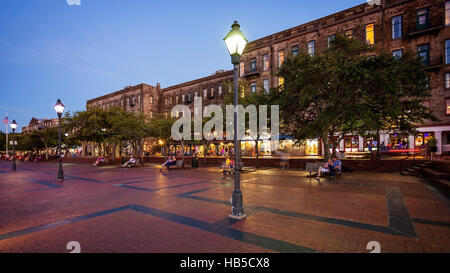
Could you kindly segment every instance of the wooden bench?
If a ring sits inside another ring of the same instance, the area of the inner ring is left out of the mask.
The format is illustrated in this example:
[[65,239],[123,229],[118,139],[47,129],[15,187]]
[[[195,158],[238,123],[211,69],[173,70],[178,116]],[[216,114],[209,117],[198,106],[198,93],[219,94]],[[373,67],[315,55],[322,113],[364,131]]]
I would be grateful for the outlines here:
[[168,169],[175,169],[182,168],[183,164],[182,165],[182,160],[177,160],[175,165],[170,165],[169,164]]
[[130,168],[135,167],[139,164],[140,164],[140,159],[138,159],[140,158],[136,159],[134,164],[128,164],[130,165],[126,166]]
[[323,163],[317,162],[307,162],[306,165],[305,170],[308,171],[309,171],[309,177],[311,178],[313,172],[316,173],[317,173],[319,168],[323,166]]

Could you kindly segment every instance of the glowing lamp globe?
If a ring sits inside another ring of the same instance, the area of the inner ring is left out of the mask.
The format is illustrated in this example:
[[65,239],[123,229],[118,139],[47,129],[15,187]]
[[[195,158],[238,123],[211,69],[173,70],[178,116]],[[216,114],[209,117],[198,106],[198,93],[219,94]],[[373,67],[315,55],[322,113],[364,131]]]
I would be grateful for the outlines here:
[[58,99],[57,102],[54,107],[55,110],[59,117],[62,114],[65,108],[64,104],[62,103],[60,99]]
[[241,56],[243,52],[248,41],[240,29],[240,26],[237,21],[234,21],[234,25],[233,23],[232,28],[230,31],[223,40],[225,41],[228,50],[231,56]]
[[16,129],[18,125],[14,119],[10,125],[13,131],[14,130]]

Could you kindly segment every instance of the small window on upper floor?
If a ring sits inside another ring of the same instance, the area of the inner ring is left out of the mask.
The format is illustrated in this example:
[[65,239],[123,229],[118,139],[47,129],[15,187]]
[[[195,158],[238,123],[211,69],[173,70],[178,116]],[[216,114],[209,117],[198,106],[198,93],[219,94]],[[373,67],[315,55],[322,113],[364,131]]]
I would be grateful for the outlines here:
[[347,30],[345,34],[347,38],[351,39],[352,37],[353,39],[353,29],[349,30]]
[[263,71],[268,71],[270,66],[269,54],[265,54],[264,56],[263,54]]
[[401,49],[397,50],[392,51],[393,56],[397,58],[401,58],[403,55],[403,50]]
[[256,82],[251,82],[251,91],[252,93],[256,93]]
[[418,31],[421,30],[428,28],[429,20],[429,12],[428,8],[425,8],[417,10],[417,29]]
[[285,58],[285,54],[284,50],[279,50],[278,53],[278,68],[280,68],[283,63]]
[[331,43],[334,39],[336,35],[334,34],[330,35],[327,37],[327,45],[329,49]]
[[269,93],[269,79],[264,79],[263,82],[264,91],[267,93]]
[[448,26],[450,25],[450,1],[447,1],[445,4],[445,25]]
[[291,52],[294,57],[298,55],[299,51],[299,48],[297,44],[295,47],[294,45],[291,49]]
[[244,62],[240,62],[239,73],[240,73],[240,77],[243,77],[245,72],[245,64]]
[[427,66],[429,65],[430,54],[429,49],[429,45],[427,44],[423,45],[419,45],[417,48],[418,54],[424,64]]
[[448,73],[445,73],[445,87],[446,89],[450,89],[450,73],[446,72]]
[[308,44],[308,53],[311,57],[312,56],[315,54],[315,41],[313,40],[311,41],[309,41]]
[[376,42],[375,41],[374,24],[373,23],[371,24],[366,25],[366,42],[368,45],[372,45]]
[[251,72],[256,72],[257,70],[256,58],[252,58],[251,61]]
[[398,39],[402,37],[402,16],[400,15],[392,18],[392,39]]

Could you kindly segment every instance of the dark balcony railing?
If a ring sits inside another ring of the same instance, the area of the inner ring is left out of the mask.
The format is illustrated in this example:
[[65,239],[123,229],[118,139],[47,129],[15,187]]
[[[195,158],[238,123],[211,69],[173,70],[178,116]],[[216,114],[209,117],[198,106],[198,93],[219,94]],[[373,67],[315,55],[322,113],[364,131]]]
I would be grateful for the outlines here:
[[253,68],[246,69],[244,75],[246,77],[252,76],[260,74],[260,68],[258,67],[254,67],[256,68],[251,69]]
[[444,20],[443,16],[430,16],[426,25],[419,25],[417,21],[417,19],[407,25],[407,36],[408,38],[412,38],[417,36],[434,32],[437,32],[444,27]]

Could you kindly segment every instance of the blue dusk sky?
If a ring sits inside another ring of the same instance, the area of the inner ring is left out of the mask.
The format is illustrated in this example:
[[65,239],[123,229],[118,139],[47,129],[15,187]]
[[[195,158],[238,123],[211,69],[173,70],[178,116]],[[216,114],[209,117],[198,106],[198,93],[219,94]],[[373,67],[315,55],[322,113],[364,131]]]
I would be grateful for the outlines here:
[[[157,82],[166,87],[209,75],[220,69],[231,69],[230,58],[223,40],[234,20],[238,20],[245,35],[251,41],[366,2],[365,0],[287,0],[283,1],[269,0],[169,0],[163,1],[153,0],[2,0],[0,6],[0,78],[1,82],[0,113],[1,119],[8,113],[10,120],[15,119],[19,124],[19,133],[21,127],[27,125],[32,117],[51,118],[56,117],[53,106],[59,97],[70,111],[84,110],[87,100],[121,89],[125,86],[146,83],[155,86]],[[81,5],[68,5],[79,1]]]

